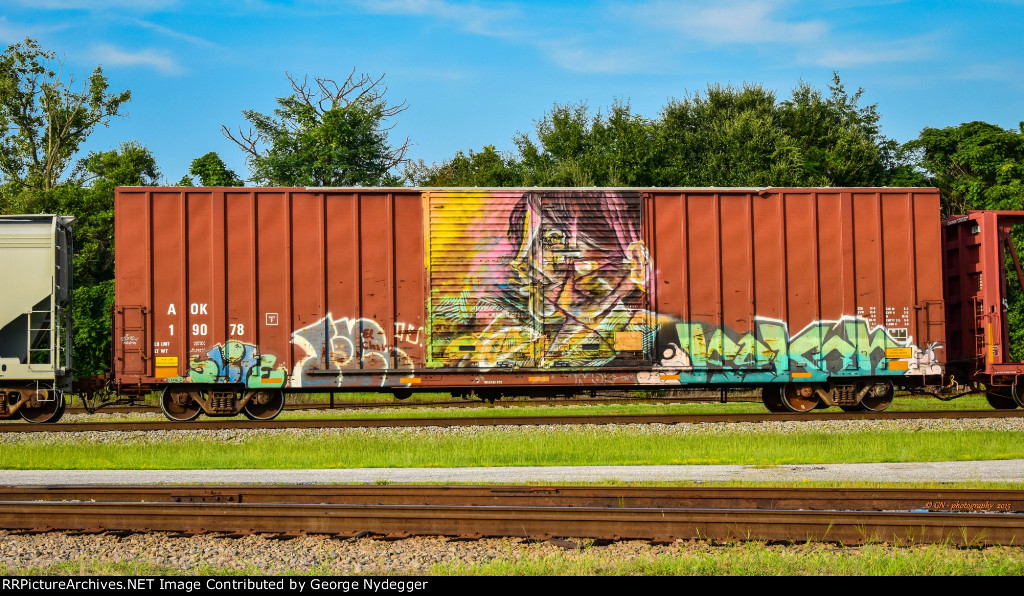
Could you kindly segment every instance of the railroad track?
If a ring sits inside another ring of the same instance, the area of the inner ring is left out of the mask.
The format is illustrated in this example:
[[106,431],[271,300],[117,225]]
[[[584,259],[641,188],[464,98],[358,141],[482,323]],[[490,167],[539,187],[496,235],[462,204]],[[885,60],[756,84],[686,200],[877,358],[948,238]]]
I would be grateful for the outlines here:
[[[283,408],[287,411],[303,410],[360,409],[418,409],[441,408],[471,408],[537,406],[625,405],[648,404],[740,403],[761,403],[760,395],[741,392],[724,397],[711,395],[706,391],[693,391],[691,395],[671,395],[663,397],[633,397],[628,395],[611,393],[589,397],[554,398],[548,397],[535,398],[525,397],[504,398],[493,403],[475,399],[452,399],[448,398],[396,400],[362,402],[340,397],[336,400],[326,402],[322,400],[310,402],[288,401]],[[127,404],[122,401],[102,401],[86,407],[69,404],[66,413],[73,414],[100,412],[161,413],[159,405]],[[918,395],[899,398],[904,401],[918,399],[934,401],[931,397]]]
[[[572,398],[526,398],[504,399],[491,403],[475,399],[398,400],[366,402],[351,401],[340,398],[334,402],[287,402],[284,407],[285,411],[308,410],[357,409],[418,409],[441,408],[473,408],[535,406],[629,405],[714,403],[760,403],[760,396],[732,396],[725,402],[705,396],[691,397],[640,398],[618,397]],[[78,414],[98,412],[111,413],[161,413],[160,405],[145,405],[141,404],[127,405],[110,402],[87,407],[69,405],[66,414]]]
[[1018,545],[1024,543],[1024,490],[819,489],[634,487],[440,486],[200,486],[125,487],[59,486],[0,488],[0,528],[17,533],[60,531],[82,533],[163,531],[182,536],[213,533],[231,537],[257,533],[286,538],[310,533],[352,538],[371,535],[398,538],[419,535],[446,536],[461,538],[508,537],[542,540],[644,540],[663,542],[686,539],[791,541],[822,541],[851,544],[882,542],[897,544],[945,542],[967,546]]
[[828,412],[755,414],[751,413],[666,415],[520,416],[441,417],[421,418],[283,419],[267,421],[251,421],[237,417],[220,419],[208,418],[190,422],[173,422],[165,420],[122,422],[70,422],[51,424],[29,424],[19,421],[0,423],[0,432],[30,433],[37,432],[72,432],[253,429],[320,428],[342,428],[494,426],[665,424],[694,423],[720,423],[794,421],[939,419],[1012,418],[1024,417],[1024,410],[963,410],[955,411],[852,413]]

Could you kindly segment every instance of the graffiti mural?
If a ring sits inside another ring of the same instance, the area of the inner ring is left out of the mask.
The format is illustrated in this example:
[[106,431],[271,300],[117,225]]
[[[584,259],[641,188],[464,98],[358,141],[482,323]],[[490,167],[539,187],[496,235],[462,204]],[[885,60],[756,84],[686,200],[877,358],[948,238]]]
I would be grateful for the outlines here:
[[[844,374],[861,375],[906,374],[910,369],[911,360],[922,371],[917,374],[941,374],[941,368],[935,359],[934,350],[938,345],[932,346],[923,352],[907,340],[899,340],[883,327],[877,326],[870,328],[867,320],[862,317],[850,316],[834,322],[820,322],[810,325],[791,339],[788,346],[791,373],[795,370],[806,370],[815,375],[840,375]],[[889,352],[894,348],[909,348],[910,352],[903,351]]]
[[431,197],[429,246],[430,292],[427,330],[428,366],[437,368],[538,369],[616,367],[649,369],[638,375],[638,383],[651,384],[737,382],[762,383],[798,380],[817,383],[830,377],[921,374],[942,374],[934,352],[938,345],[919,348],[903,329],[889,330],[857,315],[813,323],[791,335],[785,321],[756,317],[752,329],[736,330],[699,321],[683,321],[652,311],[649,290],[652,266],[641,232],[641,204],[638,192],[585,190],[502,193],[480,191]]
[[304,352],[305,356],[297,360],[292,375],[292,386],[299,387],[356,385],[361,386],[408,386],[400,380],[402,375],[411,372],[413,368],[412,361],[404,351],[390,344],[383,327],[372,319],[344,317],[336,320],[329,314],[324,318],[292,333],[291,341]]
[[189,380],[196,383],[243,383],[250,388],[282,388],[287,380],[287,372],[284,367],[275,367],[278,358],[271,354],[259,354],[256,346],[233,340],[221,345],[215,346],[205,354],[205,358],[194,356],[190,359],[188,375]]
[[[492,200],[474,204],[462,198],[432,210],[431,264],[432,284],[430,321],[432,366],[469,366],[485,368],[545,368],[606,366],[616,361],[642,361],[654,339],[646,289],[650,261],[641,237],[639,195],[619,192],[579,191],[575,192],[528,192],[507,202]],[[463,238],[477,239],[477,243],[467,251]],[[444,231],[455,228],[457,232],[447,236]]]
[[[637,381],[646,384],[737,382],[761,383],[795,380],[803,382],[825,382],[829,377],[919,374],[943,374],[935,354],[936,343],[922,350],[909,339],[898,339],[882,326],[872,326],[864,317],[848,316],[836,321],[817,321],[791,337],[785,322],[757,317],[754,332],[739,332],[701,322],[678,323],[674,325],[679,342],[670,344],[650,373],[641,374]],[[665,378],[668,372],[677,373],[679,378]]]

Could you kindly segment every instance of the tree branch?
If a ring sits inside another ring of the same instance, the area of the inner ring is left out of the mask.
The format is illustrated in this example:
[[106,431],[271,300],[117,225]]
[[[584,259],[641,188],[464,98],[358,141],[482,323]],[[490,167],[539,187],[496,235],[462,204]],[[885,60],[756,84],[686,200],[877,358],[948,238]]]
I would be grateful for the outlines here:
[[228,139],[234,142],[241,150],[247,154],[247,160],[260,157],[260,151],[256,148],[259,141],[258,134],[251,127],[248,133],[243,132],[240,126],[238,129],[238,138],[225,126],[221,125],[222,134]]

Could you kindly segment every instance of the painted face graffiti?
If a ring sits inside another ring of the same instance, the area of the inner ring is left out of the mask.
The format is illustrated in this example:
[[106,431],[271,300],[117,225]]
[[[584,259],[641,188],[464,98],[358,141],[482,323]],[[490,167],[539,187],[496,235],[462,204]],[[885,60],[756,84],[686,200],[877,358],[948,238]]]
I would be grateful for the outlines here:
[[[451,333],[444,355],[444,365],[510,368],[529,367],[537,368],[604,365],[625,354],[640,361],[652,338],[646,290],[649,259],[640,234],[640,205],[638,196],[614,192],[581,191],[567,192],[524,193],[507,214],[507,235],[493,252],[477,255],[480,262],[490,264],[477,286],[458,297],[441,297],[432,319],[435,340]],[[476,292],[480,285],[487,286],[485,292]]]
[[523,299],[533,319],[546,323],[575,323],[591,326],[597,325],[618,308],[626,306],[632,294],[645,291],[647,275],[647,252],[639,236],[638,211],[613,194],[550,194],[526,193],[510,215],[508,238],[517,251],[510,262],[509,287]]

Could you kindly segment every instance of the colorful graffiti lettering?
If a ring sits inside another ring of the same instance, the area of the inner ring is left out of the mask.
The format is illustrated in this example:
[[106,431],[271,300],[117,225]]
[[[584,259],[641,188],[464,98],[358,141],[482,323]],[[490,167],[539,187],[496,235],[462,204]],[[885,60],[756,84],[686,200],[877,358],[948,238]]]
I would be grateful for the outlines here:
[[232,340],[214,347],[205,354],[205,358],[193,357],[190,361],[188,379],[196,383],[243,383],[250,388],[282,388],[287,380],[287,372],[283,367],[275,368],[277,357],[270,354],[259,354],[256,346]]
[[390,344],[383,327],[373,320],[364,318],[334,318],[329,314],[324,318],[292,333],[292,342],[305,352],[305,357],[297,361],[292,374],[293,386],[338,386],[347,385],[370,386],[408,386],[401,382],[401,374],[413,371],[412,361],[404,351]]
[[[935,355],[936,344],[922,350],[909,339],[897,339],[883,327],[870,325],[864,317],[848,316],[836,321],[817,321],[790,338],[786,323],[773,319],[757,318],[752,332],[739,332],[701,322],[676,323],[674,327],[680,342],[671,344],[651,372],[639,374],[638,381],[644,384],[705,383],[724,382],[778,382],[797,378],[804,382],[825,382],[829,377],[942,374],[942,369]],[[668,371],[678,374],[678,378],[665,378]]]
[[423,339],[423,327],[420,327],[406,323],[396,322],[394,335],[396,344],[399,341],[414,345],[422,345]]

